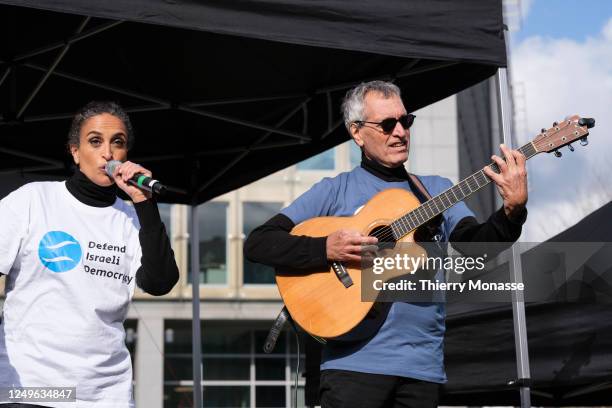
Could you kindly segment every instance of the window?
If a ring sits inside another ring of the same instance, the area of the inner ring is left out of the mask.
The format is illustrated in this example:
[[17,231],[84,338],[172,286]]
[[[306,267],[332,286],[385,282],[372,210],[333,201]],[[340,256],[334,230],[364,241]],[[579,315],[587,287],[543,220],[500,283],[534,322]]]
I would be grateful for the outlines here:
[[135,377],[135,372],[136,368],[134,360],[136,351],[137,343],[137,335],[138,321],[134,319],[126,319],[124,322],[125,339],[124,340],[127,348],[130,354],[130,358],[132,363],[133,371],[133,380]]
[[[282,207],[282,202],[243,202],[243,231],[246,237],[257,227],[278,213]],[[243,264],[244,276],[244,284],[273,284],[275,281],[274,269],[268,266],[252,262],[244,258]]]
[[350,145],[349,156],[350,163],[350,167],[351,169],[356,167],[360,165],[362,152],[359,146],[353,141],[349,141]]
[[317,155],[309,158],[297,164],[297,170],[334,170],[335,166],[335,150],[336,149],[332,148]]
[[[266,329],[250,326],[245,322],[206,322],[202,323],[203,395],[204,406],[225,407],[291,407],[291,401],[287,399],[288,392],[293,392],[296,360],[295,340],[293,332],[286,332],[281,335],[272,354],[264,354],[262,348],[267,333]],[[191,406],[193,385],[191,343],[191,321],[183,320],[166,320],[165,325],[166,338],[164,368],[164,407]],[[301,355],[301,367],[298,385],[298,400],[304,403],[304,380],[302,376],[305,356]]]
[[161,220],[165,227],[166,232],[170,241],[170,243],[174,250],[173,244],[174,244],[172,236],[172,222],[171,215],[172,205],[168,204],[164,204],[160,203],[158,206],[159,211]]
[[158,207],[162,223],[165,225],[166,230],[170,237],[171,229],[171,210],[172,206],[169,204],[158,204]]
[[[227,284],[227,238],[228,206],[228,202],[209,202],[198,206],[199,244],[200,274],[200,284]],[[188,251],[188,269],[191,275],[191,249],[189,242]]]

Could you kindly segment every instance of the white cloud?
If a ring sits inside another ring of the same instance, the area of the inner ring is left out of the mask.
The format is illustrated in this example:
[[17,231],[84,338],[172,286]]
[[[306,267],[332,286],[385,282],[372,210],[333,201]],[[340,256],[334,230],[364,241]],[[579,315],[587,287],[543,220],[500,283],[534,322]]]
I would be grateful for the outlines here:
[[612,41],[612,18],[610,18],[610,19],[607,23],[602,31],[602,33],[605,39],[609,41]]
[[562,160],[550,155],[535,158],[529,162],[530,186],[529,210],[530,216],[524,230],[522,241],[542,241],[576,223],[586,215],[612,199],[612,72],[612,17],[603,28],[600,34],[580,42],[569,39],[534,37],[527,38],[510,51],[511,71],[516,90],[521,89],[522,95],[516,105],[526,110],[526,124],[517,127],[517,132],[527,128],[527,133],[517,135],[522,143],[531,140],[541,127],[550,127],[554,121],[575,113],[583,116],[597,118],[596,127],[591,130],[590,143],[586,148],[576,144],[576,152],[572,153],[564,147]]

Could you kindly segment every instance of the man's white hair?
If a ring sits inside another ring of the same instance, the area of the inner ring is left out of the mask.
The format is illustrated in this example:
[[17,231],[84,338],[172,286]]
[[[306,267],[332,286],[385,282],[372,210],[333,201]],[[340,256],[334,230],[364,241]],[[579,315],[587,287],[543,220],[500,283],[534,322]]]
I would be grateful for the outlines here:
[[350,126],[353,122],[365,120],[364,109],[364,101],[368,92],[377,92],[381,94],[386,98],[396,95],[401,98],[400,88],[390,82],[378,80],[368,82],[362,83],[348,91],[342,103],[342,109],[345,127],[350,131]]

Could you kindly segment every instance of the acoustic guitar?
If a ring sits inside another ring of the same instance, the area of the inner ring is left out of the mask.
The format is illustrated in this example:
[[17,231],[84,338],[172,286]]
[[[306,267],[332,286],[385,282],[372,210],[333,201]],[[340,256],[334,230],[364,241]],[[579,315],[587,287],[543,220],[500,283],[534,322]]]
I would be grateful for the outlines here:
[[[313,336],[325,339],[337,338],[351,331],[369,314],[376,302],[361,301],[361,264],[331,262],[329,269],[304,273],[276,270],[276,281],[284,303],[294,321]],[[445,191],[421,204],[415,195],[403,189],[389,189],[374,195],[356,215],[349,217],[317,217],[300,223],[292,229],[291,234],[301,236],[324,237],[340,229],[352,229],[379,238],[379,242],[414,242],[420,228],[455,204],[492,182],[481,169]],[[554,153],[557,157],[561,156],[560,148],[567,145],[573,151],[571,143],[579,140],[582,146],[587,144],[588,129],[594,126],[595,120],[575,115],[541,132],[530,142],[518,149],[528,159],[541,152]],[[411,245],[417,252],[416,257],[424,251],[416,245]],[[499,167],[493,163],[488,166],[499,174]],[[385,275],[387,280],[394,277]]]

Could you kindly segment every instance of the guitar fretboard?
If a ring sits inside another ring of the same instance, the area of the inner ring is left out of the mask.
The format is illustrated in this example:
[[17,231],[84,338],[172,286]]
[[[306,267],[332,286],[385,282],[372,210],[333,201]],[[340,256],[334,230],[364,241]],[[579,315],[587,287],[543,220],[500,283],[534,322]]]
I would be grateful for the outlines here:
[[[390,225],[395,240],[399,239],[428,221],[482,188],[492,181],[485,174],[483,169],[481,169],[447,190],[434,197],[408,213],[394,221]],[[538,153],[534,144],[531,142],[517,149],[528,159]],[[495,162],[488,166],[497,173],[501,172]]]

